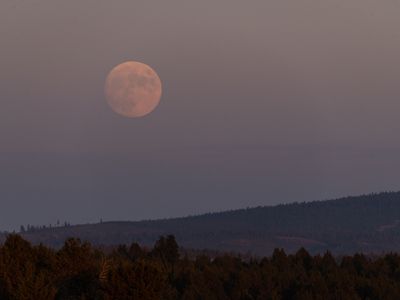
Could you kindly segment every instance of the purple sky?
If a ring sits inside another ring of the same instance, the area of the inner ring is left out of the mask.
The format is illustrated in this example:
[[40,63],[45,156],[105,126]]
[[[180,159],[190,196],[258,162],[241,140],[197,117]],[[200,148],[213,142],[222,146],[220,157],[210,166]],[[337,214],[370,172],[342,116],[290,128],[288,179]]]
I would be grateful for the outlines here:
[[[400,22],[398,16],[400,1],[338,0],[333,1],[299,0],[240,1],[236,0],[171,1],[153,0],[68,0],[2,0],[0,8],[0,230],[13,229],[22,224],[45,224],[67,220],[73,223],[95,222],[99,220],[130,220],[187,215],[196,213],[286,202],[314,200],[356,194],[400,189],[400,82]],[[163,95],[159,107],[148,116],[138,119],[123,118],[112,112],[104,99],[103,88],[106,75],[116,65],[126,60],[141,61],[156,69],[163,83]]]

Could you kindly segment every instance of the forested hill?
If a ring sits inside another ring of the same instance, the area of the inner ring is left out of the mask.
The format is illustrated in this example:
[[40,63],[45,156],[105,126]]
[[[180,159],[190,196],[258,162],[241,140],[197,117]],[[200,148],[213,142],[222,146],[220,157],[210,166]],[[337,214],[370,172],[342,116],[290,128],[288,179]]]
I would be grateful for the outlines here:
[[312,253],[322,252],[329,250],[336,254],[353,253],[358,251],[379,253],[393,251],[400,251],[400,192],[391,192],[325,201],[281,205],[269,207],[260,207],[172,219],[134,222],[105,222],[97,224],[93,224],[48,228],[22,233],[23,237],[35,243],[41,242],[47,245],[58,247],[62,245],[65,239],[69,237],[78,237],[97,245],[114,245],[136,241],[143,245],[151,246],[159,236],[169,234],[175,235],[180,245],[186,248],[201,249],[210,249],[239,252],[250,252],[260,255],[269,255],[276,247],[283,248],[288,252],[292,252],[303,246]]

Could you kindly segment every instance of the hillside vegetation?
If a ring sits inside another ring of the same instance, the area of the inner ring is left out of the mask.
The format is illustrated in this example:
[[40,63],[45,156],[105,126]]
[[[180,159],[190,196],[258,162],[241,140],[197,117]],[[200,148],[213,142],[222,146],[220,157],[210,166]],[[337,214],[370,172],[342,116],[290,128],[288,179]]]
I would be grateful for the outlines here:
[[95,245],[111,245],[126,244],[137,242],[142,245],[150,246],[162,235],[173,234],[184,248],[203,249],[211,249],[244,253],[249,252],[259,255],[270,255],[275,248],[283,248],[290,253],[304,247],[312,253],[322,253],[327,250],[331,251],[336,254],[342,254],[358,252],[377,253],[392,251],[400,251],[400,192],[384,193],[345,198],[327,201],[288,204],[269,207],[260,207],[172,219],[134,222],[106,222],[95,224],[56,227],[58,228],[33,229],[22,234],[24,238],[36,244],[43,243],[50,246],[61,247],[67,237],[75,237],[90,242]]

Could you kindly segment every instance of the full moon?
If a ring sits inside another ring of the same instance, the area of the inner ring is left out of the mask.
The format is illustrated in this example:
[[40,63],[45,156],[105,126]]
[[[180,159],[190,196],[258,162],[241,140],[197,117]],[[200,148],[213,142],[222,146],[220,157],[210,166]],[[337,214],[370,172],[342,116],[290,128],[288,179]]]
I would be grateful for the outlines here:
[[160,101],[162,90],[161,80],[155,71],[149,65],[134,61],[128,61],[118,65],[111,70],[106,79],[105,86],[105,95],[108,103],[113,111],[123,116],[132,118],[145,116],[151,112],[156,108]]

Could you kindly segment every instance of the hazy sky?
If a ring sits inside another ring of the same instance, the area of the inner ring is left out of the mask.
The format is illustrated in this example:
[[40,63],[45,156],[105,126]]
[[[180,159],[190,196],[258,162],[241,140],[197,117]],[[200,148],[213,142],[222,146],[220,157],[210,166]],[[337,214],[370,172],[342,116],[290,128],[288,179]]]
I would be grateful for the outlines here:
[[[188,215],[204,212],[287,202],[314,200],[347,195],[400,189],[400,37],[399,0],[261,0],[257,1],[227,0],[178,1],[148,0],[1,0],[0,7],[0,230],[17,228],[21,224],[45,224],[67,220],[72,223],[96,222],[100,220],[131,220]],[[103,91],[105,77],[114,66],[126,60],[137,60],[150,65],[157,71],[163,83],[163,96],[159,107],[147,117],[136,119],[124,118],[114,113],[105,102]]]

